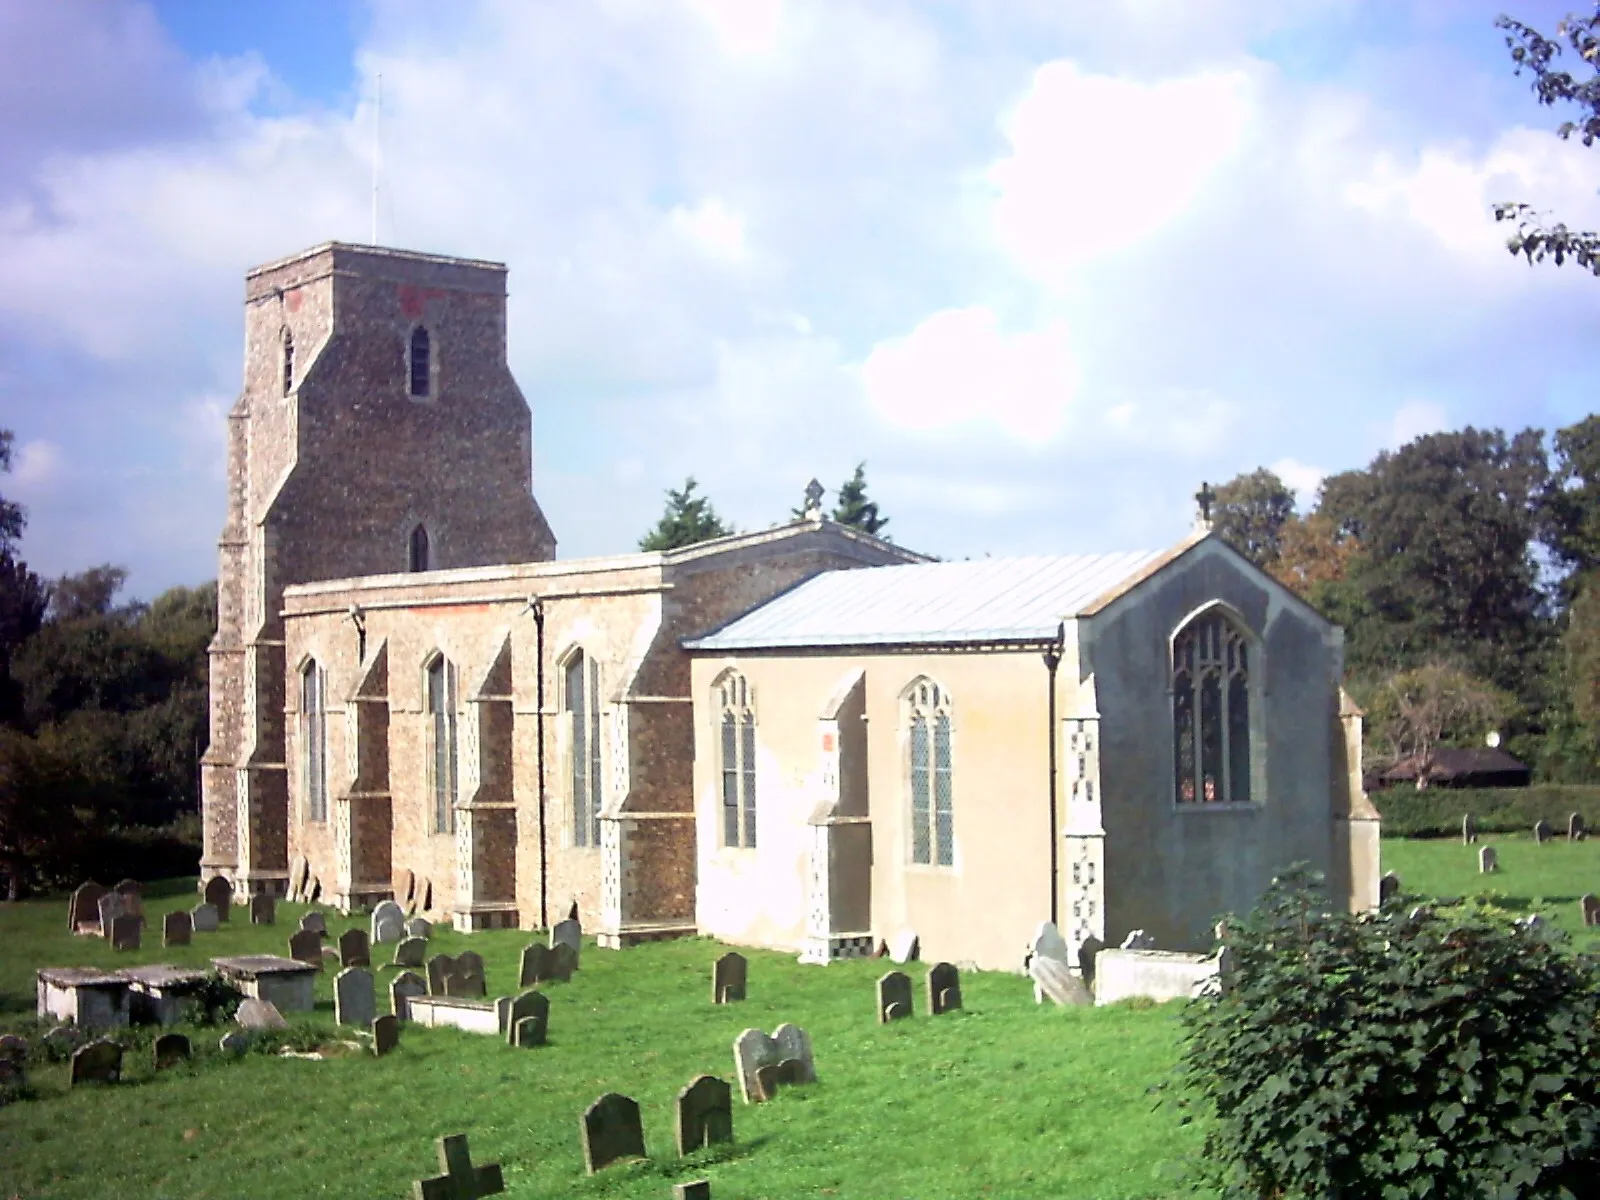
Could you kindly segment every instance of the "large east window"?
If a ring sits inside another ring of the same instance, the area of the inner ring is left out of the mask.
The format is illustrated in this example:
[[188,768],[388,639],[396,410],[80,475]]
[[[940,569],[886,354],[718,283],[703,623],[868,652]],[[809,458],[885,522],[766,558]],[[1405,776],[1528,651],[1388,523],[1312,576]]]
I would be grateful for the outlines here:
[[452,833],[455,825],[454,810],[457,796],[458,762],[456,699],[456,673],[453,665],[441,655],[432,660],[426,672],[426,701],[428,717],[430,783],[433,802],[433,825],[435,833]]
[[580,649],[571,656],[565,669],[565,706],[569,731],[569,781],[573,844],[580,847],[598,846],[600,842],[600,814],[603,792],[599,664]]
[[912,860],[916,864],[953,866],[953,792],[951,738],[951,709],[949,695],[934,681],[921,677],[909,687],[904,701],[909,759],[909,770]]
[[1252,801],[1252,765],[1250,723],[1250,648],[1247,636],[1221,611],[1212,611],[1193,620],[1174,636],[1171,686],[1174,725],[1175,799],[1178,804],[1244,804]]
[[756,755],[755,716],[751,691],[745,678],[736,672],[728,672],[718,683],[716,697],[720,735],[720,759],[723,824],[723,844],[728,847],[754,848],[756,844]]
[[301,671],[300,726],[303,789],[306,800],[306,814],[309,821],[322,822],[327,820],[326,724],[324,696],[324,673],[313,659]]

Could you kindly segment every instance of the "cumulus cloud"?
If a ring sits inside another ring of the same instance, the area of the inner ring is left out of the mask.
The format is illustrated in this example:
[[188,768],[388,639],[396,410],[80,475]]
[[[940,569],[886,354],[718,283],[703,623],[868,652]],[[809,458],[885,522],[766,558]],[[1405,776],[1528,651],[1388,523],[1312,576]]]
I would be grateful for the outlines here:
[[1308,510],[1314,506],[1318,490],[1328,473],[1324,468],[1303,463],[1295,458],[1284,458],[1272,463],[1269,469],[1281,479],[1296,495],[1297,506],[1302,510]]
[[1388,427],[1387,446],[1392,449],[1396,449],[1422,436],[1449,429],[1446,406],[1438,402],[1423,400],[1412,400],[1402,405],[1395,411]]
[[12,469],[12,476],[18,493],[25,496],[47,487],[60,476],[63,460],[61,448],[53,442],[38,439],[21,444],[16,451]]
[[699,248],[716,257],[735,262],[745,255],[745,232],[742,218],[726,206],[721,199],[713,196],[692,207],[677,205],[670,211],[669,219],[676,230]]
[[734,56],[758,56],[771,51],[777,43],[781,32],[784,6],[782,0],[686,0],[689,9],[710,27],[723,50]]

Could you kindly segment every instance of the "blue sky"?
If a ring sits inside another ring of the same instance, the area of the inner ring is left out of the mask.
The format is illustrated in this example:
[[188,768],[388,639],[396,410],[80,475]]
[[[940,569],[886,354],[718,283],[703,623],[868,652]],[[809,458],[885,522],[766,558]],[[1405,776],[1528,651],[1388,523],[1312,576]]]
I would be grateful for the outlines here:
[[[663,490],[693,473],[725,517],[746,530],[785,519],[811,475],[833,488],[861,461],[899,542],[943,556],[1158,548],[1185,532],[1198,485],[1268,464],[1311,498],[1318,479],[1435,428],[1568,425],[1594,409],[1600,280],[1513,261],[1489,204],[1523,198],[1584,227],[1600,227],[1600,153],[1555,138],[1558,119],[1511,73],[1493,5],[1469,0],[1106,0],[1092,4],[909,0],[283,0],[267,3],[0,0],[0,426],[16,431],[18,460],[0,490],[29,507],[25,557],[51,576],[106,561],[129,565],[135,595],[212,577],[222,512],[223,417],[240,387],[243,275],[250,266],[331,238],[369,241],[374,79],[383,74],[381,242],[509,264],[511,363],[535,411],[534,485],[567,557],[629,550],[660,513]],[[1519,4],[1515,15],[1549,30],[1567,5]]]

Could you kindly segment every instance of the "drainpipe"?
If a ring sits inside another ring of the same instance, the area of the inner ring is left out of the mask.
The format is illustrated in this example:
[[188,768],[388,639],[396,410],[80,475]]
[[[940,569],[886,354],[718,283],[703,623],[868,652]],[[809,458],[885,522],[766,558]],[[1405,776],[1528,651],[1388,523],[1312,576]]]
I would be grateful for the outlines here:
[[545,613],[540,597],[532,597],[529,602],[536,628],[536,748],[538,807],[540,892],[540,929],[548,929],[547,898],[548,871],[547,866],[545,745],[544,648]]
[[1050,920],[1059,930],[1058,898],[1059,888],[1059,849],[1057,799],[1057,777],[1056,682],[1057,670],[1064,653],[1065,629],[1063,622],[1058,625],[1057,640],[1042,653],[1048,676],[1047,710],[1048,714],[1048,792],[1050,859],[1049,902]]

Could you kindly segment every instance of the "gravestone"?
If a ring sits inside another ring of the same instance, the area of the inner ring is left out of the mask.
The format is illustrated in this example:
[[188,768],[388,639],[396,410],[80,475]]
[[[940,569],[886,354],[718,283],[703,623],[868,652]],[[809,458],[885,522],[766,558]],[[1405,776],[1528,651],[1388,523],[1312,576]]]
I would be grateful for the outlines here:
[[1142,951],[1155,949],[1155,938],[1142,929],[1134,929],[1128,934],[1120,948],[1124,950]]
[[588,1173],[593,1174],[622,1159],[647,1157],[643,1136],[639,1105],[632,1099],[617,1093],[607,1093],[599,1098],[584,1111],[580,1126],[585,1165]]
[[53,1054],[59,1056],[65,1054],[69,1055],[84,1043],[85,1036],[82,1030],[72,1025],[61,1025],[51,1030],[42,1037],[41,1042],[50,1049]]
[[930,969],[926,978],[927,1001],[930,1014],[936,1016],[962,1007],[959,972],[956,967],[947,962],[939,962]]
[[424,939],[415,937],[405,937],[397,943],[393,961],[394,965],[404,967],[420,967],[424,965],[426,955],[427,943]]
[[907,928],[897,932],[886,941],[887,956],[895,963],[902,964],[916,960],[920,954],[920,941],[914,930]]
[[1549,841],[1553,835],[1551,827],[1547,821],[1540,819],[1533,828],[1534,837],[1537,844],[1542,845]]
[[98,905],[100,933],[109,941],[115,921],[126,913],[126,901],[123,895],[115,891],[108,891],[101,896]]
[[324,914],[319,911],[311,911],[302,916],[299,925],[300,930],[326,936],[327,932],[326,920]]
[[759,1103],[764,1098],[756,1077],[763,1067],[780,1068],[791,1062],[796,1064],[780,1073],[795,1083],[814,1083],[816,1079],[810,1039],[803,1029],[788,1022],[779,1026],[770,1037],[758,1029],[746,1029],[733,1043],[735,1063],[743,1097],[747,1103]]
[[1035,1004],[1042,1004],[1047,997],[1058,1006],[1090,1005],[1094,1002],[1087,987],[1080,978],[1072,974],[1066,963],[1048,956],[1036,955],[1029,964],[1029,974],[1034,983]]
[[194,907],[190,912],[192,931],[196,933],[216,932],[219,928],[219,917],[215,906],[208,903],[203,903]]
[[125,878],[114,885],[113,890],[123,897],[124,906],[123,913],[134,915],[143,921],[144,917],[142,901],[143,893],[143,886],[137,881]]
[[1569,841],[1585,841],[1587,831],[1583,815],[1579,812],[1575,811],[1569,814],[1567,837]]
[[309,860],[303,855],[298,855],[291,868],[288,898],[291,902],[301,902],[304,898],[306,889],[309,882],[310,873]]
[[288,1028],[288,1024],[275,1005],[268,1001],[251,997],[242,1001],[235,1015],[235,1021],[240,1028],[248,1030],[279,1030]]
[[249,905],[249,917],[251,925],[270,925],[275,924],[275,899],[270,895],[263,893],[251,897]]
[[165,947],[185,946],[191,944],[193,925],[191,914],[184,910],[166,913],[163,922],[163,943]]
[[746,1000],[746,993],[748,964],[744,957],[736,952],[727,952],[715,961],[713,973],[713,1003],[718,1005]]
[[113,920],[110,939],[114,950],[123,951],[140,949],[141,940],[142,918],[129,913],[118,916]]
[[894,971],[881,976],[876,984],[878,1023],[885,1023],[910,1017],[913,1012],[913,992],[910,978],[902,972]]
[[224,1056],[237,1057],[241,1056],[249,1050],[251,1043],[250,1035],[243,1030],[237,1029],[224,1034],[219,1041],[219,1050]]
[[550,1003],[548,997],[542,993],[530,990],[520,994],[511,1003],[507,1019],[507,1039],[509,1044],[520,1046],[544,1045],[547,1037]]
[[446,995],[468,998],[482,998],[487,995],[485,970],[481,956],[475,952],[468,950],[455,957],[451,979],[447,985]]
[[373,1049],[376,1056],[384,1056],[397,1047],[399,1042],[399,1019],[393,1015],[382,1015],[376,1017],[372,1022]]
[[370,921],[370,941],[372,945],[387,944],[399,942],[404,935],[405,914],[401,907],[392,900],[384,900],[374,908]]
[[476,1168],[471,1163],[467,1134],[458,1134],[437,1139],[438,1157],[441,1176],[414,1181],[413,1200],[474,1200],[505,1191],[500,1164],[489,1164]]
[[427,982],[421,976],[409,971],[400,974],[391,981],[390,988],[392,1014],[402,1021],[410,1019],[409,1002],[411,998],[428,995]]
[[189,1059],[192,1053],[191,1044],[187,1036],[181,1033],[168,1033],[157,1038],[154,1044],[153,1055],[154,1066],[157,1071],[169,1068]]
[[115,1083],[119,1081],[123,1056],[123,1048],[112,1040],[101,1039],[89,1043],[72,1054],[70,1085],[75,1086],[87,1082]]
[[93,881],[86,881],[73,891],[69,906],[69,929],[74,932],[94,930],[98,933],[99,919],[99,900],[108,890]]
[[712,1195],[710,1181],[706,1179],[680,1182],[673,1185],[673,1200],[712,1200]]
[[292,959],[317,966],[320,970],[322,963],[322,935],[316,932],[302,929],[291,935],[288,941],[289,955]]
[[427,919],[419,917],[413,917],[405,922],[404,931],[407,938],[419,938],[425,940],[431,937],[432,925]]
[[350,929],[339,936],[338,947],[341,967],[370,966],[370,951],[367,933],[359,929]]
[[401,871],[398,882],[397,895],[398,901],[402,906],[409,905],[415,899],[416,881],[415,873],[409,869]]
[[549,960],[550,978],[555,981],[570,982],[573,974],[578,968],[578,953],[565,943],[558,943],[549,949]]
[[206,884],[202,893],[204,901],[216,908],[218,921],[226,923],[230,918],[230,912],[233,899],[233,886],[224,876],[213,876]]
[[675,1147],[680,1157],[716,1144],[733,1142],[731,1088],[727,1082],[710,1075],[699,1075],[681,1090],[676,1097],[674,1127]]
[[1050,958],[1065,964],[1069,962],[1070,950],[1053,922],[1045,921],[1040,924],[1030,944],[1028,954],[1029,959],[1040,957]]
[[1592,893],[1584,895],[1580,901],[1580,907],[1583,926],[1590,927],[1600,925],[1600,898]]
[[452,956],[445,954],[437,954],[428,960],[425,968],[428,987],[428,994],[436,996],[448,995],[447,987],[455,969],[455,961]]
[[19,1035],[6,1034],[0,1036],[0,1061],[10,1061],[20,1063],[26,1063],[29,1051],[29,1044],[25,1038]]
[[576,970],[581,950],[581,926],[577,920],[569,918],[556,923],[551,929],[549,945],[553,949],[559,945],[567,945],[572,949],[574,956],[574,966]]
[[339,972],[334,981],[335,1001],[335,1019],[338,1024],[368,1027],[377,1016],[374,981],[371,972],[362,967],[350,967]]
[[1498,871],[1498,862],[1497,853],[1493,847],[1488,845],[1480,847],[1479,858],[1479,867],[1480,873],[1492,873]]
[[1476,822],[1471,812],[1463,815],[1462,826],[1462,838],[1463,844],[1471,844],[1476,843],[1478,835]]
[[519,986],[524,988],[531,987],[552,978],[551,951],[545,946],[535,942],[524,948],[521,957],[519,971]]
[[1401,890],[1401,879],[1396,873],[1391,871],[1384,874],[1379,883],[1379,905],[1387,903],[1398,895]]

